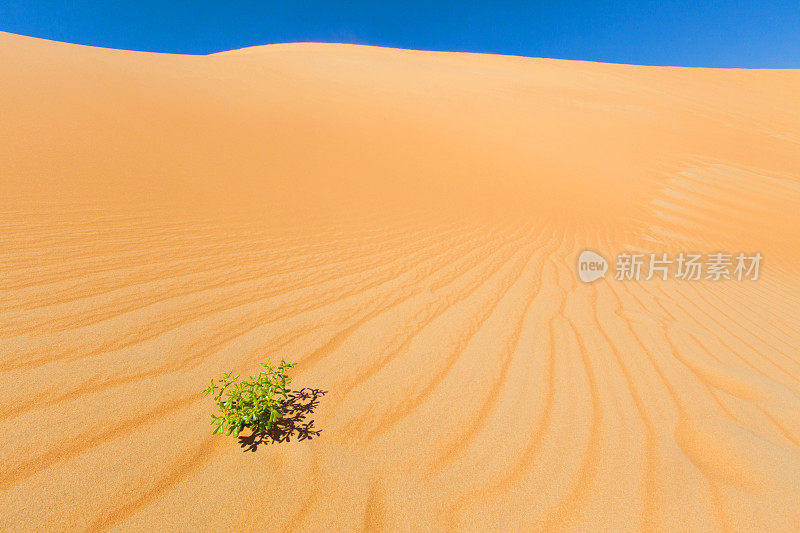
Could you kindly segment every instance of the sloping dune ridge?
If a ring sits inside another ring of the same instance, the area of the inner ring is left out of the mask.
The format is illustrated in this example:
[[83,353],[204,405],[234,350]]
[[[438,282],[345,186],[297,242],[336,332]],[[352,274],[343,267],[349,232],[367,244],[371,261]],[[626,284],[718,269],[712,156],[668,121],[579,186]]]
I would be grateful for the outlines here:
[[[800,71],[667,68],[308,43],[265,46],[203,57],[107,50],[0,33],[0,492],[0,529],[5,530],[529,530],[800,530]],[[211,400],[199,394],[210,378],[229,370],[252,374],[267,357],[296,361],[293,385],[305,391],[289,442],[210,436]],[[603,280],[587,285],[576,277],[576,259],[582,249],[594,249],[610,259],[622,252],[760,252],[764,257],[758,281]]]

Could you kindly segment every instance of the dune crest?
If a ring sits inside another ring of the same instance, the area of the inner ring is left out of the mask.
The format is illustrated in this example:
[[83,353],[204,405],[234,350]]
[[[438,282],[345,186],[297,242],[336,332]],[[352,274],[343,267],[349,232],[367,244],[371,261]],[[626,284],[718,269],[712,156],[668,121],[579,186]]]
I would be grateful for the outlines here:
[[[800,239],[800,70],[734,70],[651,67],[308,43],[273,45],[207,56],[153,54],[84,47],[0,33],[0,251],[0,386],[7,396],[0,408],[0,529],[345,529],[796,530],[800,528]],[[198,394],[209,378],[229,369],[251,373],[268,356],[297,361],[294,385],[320,391],[287,442],[271,444],[210,436],[211,401]],[[590,285],[577,279],[576,257],[587,248],[609,259],[622,252],[760,252],[765,259],[759,281],[615,281],[613,269]]]

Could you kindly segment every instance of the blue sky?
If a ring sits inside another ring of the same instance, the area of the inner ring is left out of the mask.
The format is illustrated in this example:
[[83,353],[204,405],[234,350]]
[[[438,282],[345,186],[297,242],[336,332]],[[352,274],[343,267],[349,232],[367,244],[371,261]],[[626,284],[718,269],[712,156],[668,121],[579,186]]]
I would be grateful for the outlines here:
[[508,2],[496,1],[430,2],[377,0],[373,2],[239,1],[206,1],[96,0],[92,1],[0,0],[0,30],[62,41],[133,50],[201,54],[263,44],[300,41],[343,42],[418,49],[480,52],[655,65],[767,68],[800,68],[800,5],[797,0],[736,2],[688,1],[550,1]]

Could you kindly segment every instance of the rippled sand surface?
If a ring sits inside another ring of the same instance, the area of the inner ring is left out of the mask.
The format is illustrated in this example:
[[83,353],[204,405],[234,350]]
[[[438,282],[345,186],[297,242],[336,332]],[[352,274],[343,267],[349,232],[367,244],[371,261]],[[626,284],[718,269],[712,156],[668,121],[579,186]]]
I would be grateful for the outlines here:
[[[800,72],[664,68],[319,44],[275,45],[201,57],[113,51],[0,34],[0,433],[0,529],[7,530],[575,530],[799,530],[800,511]],[[294,360],[295,409],[278,443],[243,432],[241,440],[210,435],[211,400],[198,394],[211,378],[231,369],[252,374],[267,357]],[[577,281],[576,258],[587,247],[611,258],[621,252],[760,252],[765,257],[759,281]]]

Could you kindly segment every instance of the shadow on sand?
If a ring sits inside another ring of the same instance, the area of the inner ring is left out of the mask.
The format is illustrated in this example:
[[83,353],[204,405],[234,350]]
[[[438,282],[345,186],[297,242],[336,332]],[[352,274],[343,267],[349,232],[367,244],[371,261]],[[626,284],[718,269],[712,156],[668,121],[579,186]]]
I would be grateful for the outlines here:
[[268,432],[259,431],[247,436],[239,436],[239,442],[244,451],[256,451],[259,445],[283,442],[290,442],[293,436],[299,441],[310,439],[319,435],[321,431],[313,428],[314,420],[306,421],[307,416],[311,415],[319,403],[319,398],[328,392],[313,388],[304,388],[296,391],[291,391],[283,402],[285,416]]

